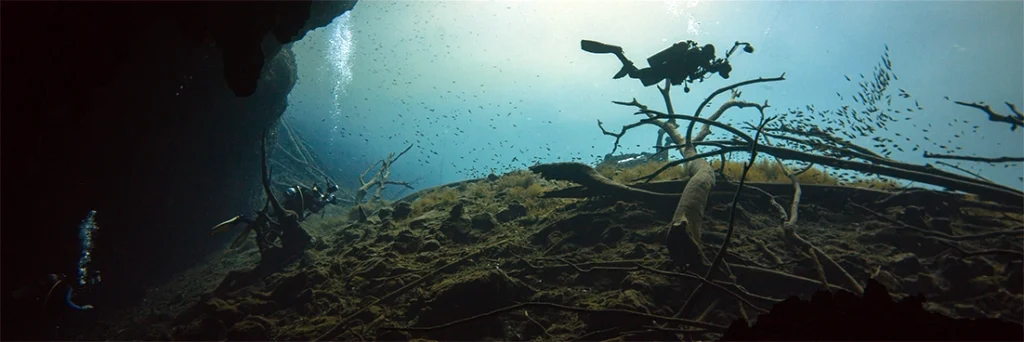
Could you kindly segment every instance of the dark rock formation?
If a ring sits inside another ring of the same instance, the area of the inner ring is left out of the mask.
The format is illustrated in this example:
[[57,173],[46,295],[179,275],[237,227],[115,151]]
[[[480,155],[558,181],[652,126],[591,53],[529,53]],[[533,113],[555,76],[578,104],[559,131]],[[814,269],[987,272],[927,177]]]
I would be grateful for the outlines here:
[[[0,7],[2,13],[3,123],[2,139],[4,199],[3,205],[3,288],[17,288],[28,278],[52,272],[71,273],[78,251],[74,227],[88,210],[97,210],[101,227],[94,256],[105,282],[85,293],[89,301],[111,308],[139,299],[147,283],[156,282],[202,259],[206,252],[223,243],[201,233],[211,225],[237,214],[250,212],[249,191],[258,183],[260,131],[280,116],[295,80],[295,61],[286,44],[302,38],[309,30],[323,26],[352,7],[354,2],[289,1],[285,2],[175,2],[157,3],[3,2]],[[5,329],[5,339],[35,339],[48,328],[34,324],[43,320],[12,313],[33,310],[4,299],[4,326],[32,330]]]
[[1004,274],[1007,278],[1005,286],[1010,292],[1018,294],[1024,292],[1024,262],[1018,261],[1012,261],[1004,269]]
[[925,310],[922,305],[925,301],[924,296],[913,296],[894,302],[885,286],[870,278],[863,298],[846,291],[830,292],[817,291],[808,302],[793,296],[777,304],[768,313],[760,316],[751,328],[743,318],[733,323],[723,337],[722,341],[769,341],[773,340],[856,341],[860,340],[877,341],[972,341],[993,340],[1016,341],[1024,340],[1024,328],[1021,324],[993,319],[955,319]]
[[395,204],[392,214],[392,218],[396,220],[401,220],[407,218],[411,214],[412,210],[411,203],[403,201]]
[[488,231],[498,226],[492,214],[485,212],[484,212],[473,215],[471,219],[472,228],[476,230]]
[[382,220],[390,220],[393,214],[393,209],[385,207],[380,209],[379,209],[377,213],[378,217]]
[[527,213],[527,208],[522,204],[515,200],[512,200],[505,209],[501,210],[495,217],[497,219],[501,222],[508,222],[517,219],[526,215]]

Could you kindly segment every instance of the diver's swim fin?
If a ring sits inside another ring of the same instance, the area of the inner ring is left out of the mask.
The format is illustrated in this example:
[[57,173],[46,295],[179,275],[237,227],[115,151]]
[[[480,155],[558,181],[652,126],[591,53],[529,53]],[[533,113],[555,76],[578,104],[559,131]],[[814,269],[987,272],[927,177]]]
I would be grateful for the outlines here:
[[616,73],[613,77],[613,79],[619,79],[625,76],[635,69],[636,68],[631,65],[624,65],[620,70],[620,71]]
[[622,47],[611,45],[589,40],[581,40],[581,47],[584,51],[597,54],[606,54],[610,53],[615,55],[624,66],[613,76],[613,79],[619,79],[628,75],[633,75],[637,70],[633,63],[624,56]]
[[209,234],[212,236],[221,233],[228,231],[231,228],[232,224],[236,222],[242,218],[238,215],[215,226],[211,229]]
[[581,40],[581,46],[582,50],[592,53],[602,54],[607,53],[622,53],[622,48],[618,46],[610,45],[594,41],[586,40]]

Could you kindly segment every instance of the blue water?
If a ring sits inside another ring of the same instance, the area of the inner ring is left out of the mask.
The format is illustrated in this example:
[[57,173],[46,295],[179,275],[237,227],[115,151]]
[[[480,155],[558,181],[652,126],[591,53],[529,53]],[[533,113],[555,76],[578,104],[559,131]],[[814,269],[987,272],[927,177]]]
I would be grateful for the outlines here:
[[[734,69],[728,81],[716,76],[692,85],[690,94],[677,87],[672,92],[676,113],[690,113],[714,89],[746,79],[786,75],[786,81],[743,87],[741,100],[770,103],[769,116],[811,106],[819,111],[853,105],[861,80],[869,79],[885,53],[891,61],[890,101],[879,108],[893,118],[886,128],[853,141],[881,153],[873,138],[893,139],[903,151],[884,147],[892,159],[919,164],[936,161],[922,157],[924,151],[990,157],[1024,155],[1023,130],[1011,131],[1008,125],[988,121],[981,111],[956,105],[953,100],[990,103],[1000,113],[1009,114],[1004,102],[1024,104],[1022,2],[753,2],[629,2],[362,2],[353,10],[294,45],[300,78],[291,94],[286,118],[305,134],[330,168],[356,174],[388,153],[416,145],[392,170],[394,179],[415,180],[422,187],[516,169],[538,162],[571,161],[593,162],[611,150],[614,139],[601,134],[596,121],[600,119],[610,131],[637,120],[632,109],[610,103],[635,99],[661,111],[665,107],[657,90],[630,79],[610,79],[621,65],[613,56],[585,53],[578,44],[584,38],[624,47],[626,55],[643,68],[647,57],[680,40],[717,45],[720,55],[736,41],[750,42],[756,49],[753,54],[739,53],[730,59]],[[990,164],[946,160],[1004,185],[1021,187],[1021,163]],[[620,153],[650,152],[656,130],[650,126],[630,131],[621,141]],[[736,125],[757,120],[756,109],[729,111],[721,120]],[[819,126],[845,130],[834,123],[816,122]],[[729,139],[727,133],[719,131],[709,139]],[[727,93],[712,103],[712,110],[728,98]],[[909,97],[898,96],[901,88]]]

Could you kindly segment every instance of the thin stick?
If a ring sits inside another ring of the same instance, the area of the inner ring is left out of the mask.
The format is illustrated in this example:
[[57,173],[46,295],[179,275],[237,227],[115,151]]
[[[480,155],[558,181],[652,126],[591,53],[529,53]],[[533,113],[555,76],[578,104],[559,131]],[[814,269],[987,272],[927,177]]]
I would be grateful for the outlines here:
[[955,165],[941,161],[936,161],[936,164],[942,165],[946,166],[951,167],[960,171],[966,173],[975,177],[979,179],[980,180],[985,181],[991,183],[995,183],[990,180],[974,172],[967,170],[956,165]]

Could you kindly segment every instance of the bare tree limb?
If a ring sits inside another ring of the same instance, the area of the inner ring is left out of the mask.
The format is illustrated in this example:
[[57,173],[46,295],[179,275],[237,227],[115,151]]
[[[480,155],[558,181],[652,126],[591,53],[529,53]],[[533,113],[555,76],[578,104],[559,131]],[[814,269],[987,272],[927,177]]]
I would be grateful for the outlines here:
[[989,249],[973,251],[968,251],[962,248],[956,243],[939,239],[936,241],[953,249],[962,254],[963,257],[969,257],[987,255],[1000,255],[1012,257],[1018,259],[1024,259],[1024,253],[1016,250],[996,249]]
[[287,122],[287,120],[279,120],[280,124],[285,130],[289,136],[289,138],[298,154],[300,158],[298,159],[302,162],[308,164],[309,161],[304,152],[304,149],[300,145],[296,136],[290,126]]
[[[312,175],[314,179],[318,179],[322,177],[329,179],[331,178],[328,175],[319,169],[305,161],[301,160],[297,157],[291,153],[279,143],[277,146],[282,153],[294,162],[306,167],[306,168],[310,175]],[[289,171],[294,173],[294,171],[290,170]],[[284,165],[279,163],[278,163],[280,165]]]
[[[853,288],[855,293],[863,294],[863,289],[857,281],[846,270],[820,249],[804,239],[796,233],[795,228],[798,219],[800,198],[802,197],[802,188],[799,181],[799,175],[804,173],[813,167],[813,163],[809,164],[804,168],[795,172],[790,172],[780,159],[776,157],[775,160],[787,178],[789,178],[794,188],[794,193],[789,214],[789,219],[782,223],[782,228],[787,241],[793,244],[802,252],[808,253],[811,259],[817,267],[819,277],[823,288],[827,290],[830,286],[827,280],[825,265],[827,265],[837,273]],[[776,209],[782,210],[773,197],[771,201],[776,203]],[[821,260],[827,261],[822,264]],[[762,127],[757,130],[760,131]]]
[[941,161],[937,161],[936,164],[942,165],[946,166],[951,167],[962,172],[969,174],[980,180],[991,183],[995,183],[990,180],[974,172],[967,170],[956,165],[955,165]]
[[826,147],[841,151],[846,150],[854,151],[861,155],[879,158],[883,157],[874,152],[847,140],[815,127],[805,130],[793,128],[781,122],[779,127],[775,127],[765,128],[769,132],[780,132],[820,139],[829,144],[824,144],[816,142],[800,141],[816,149]]
[[987,157],[965,156],[942,154],[936,154],[925,151],[923,156],[926,158],[941,159],[961,160],[978,162],[997,163],[1024,162],[1024,157]]
[[646,182],[650,182],[663,172],[675,166],[686,163],[692,160],[710,157],[718,155],[723,155],[727,153],[741,151],[745,150],[746,148],[739,146],[734,146],[730,147],[726,147],[715,151],[697,154],[692,156],[677,160],[667,163],[654,172],[648,175],[632,180],[633,182],[642,180]]
[[1012,115],[1005,115],[996,113],[990,106],[983,103],[970,103],[959,101],[953,101],[957,104],[978,109],[986,113],[990,121],[1001,122],[1007,123],[1011,125],[1011,131],[1015,130],[1020,126],[1024,126],[1024,116],[1017,110],[1016,106],[1008,102],[1006,104],[1014,114]]
[[[811,151],[819,151],[832,152],[831,158],[854,158],[866,160],[874,164],[883,165],[895,168],[940,176],[962,182],[988,187],[998,187],[1013,192],[1021,193],[1019,190],[991,182],[987,182],[934,168],[930,165],[917,165],[900,162],[883,157],[857,145],[838,138],[829,141],[838,145],[824,144],[812,141],[766,133],[765,136],[801,143],[811,147]],[[796,130],[784,130],[788,133],[816,137],[826,137],[831,136],[822,131],[814,131],[804,132]]]
[[[932,172],[926,172],[901,168],[841,159],[778,147],[765,145],[760,147],[759,152],[786,160],[792,160],[818,164],[836,168],[892,177],[943,187],[952,190],[975,194],[986,199],[1018,207],[1024,205],[1024,192],[997,184],[981,182],[975,179],[954,174],[931,168]],[[693,117],[680,115],[656,115],[661,118],[675,117],[683,119],[689,119]],[[704,155],[717,155],[732,152],[732,150],[718,150]],[[741,142],[736,142],[733,146],[743,146]],[[897,165],[903,163],[893,162],[891,164]]]
[[[627,130],[641,126],[647,124],[657,124],[652,122],[639,122],[628,125],[623,126],[620,131],[620,133],[615,133],[608,131],[603,127],[603,123],[601,120],[597,120],[599,128],[601,129],[603,134],[615,137],[613,148],[610,154],[614,154],[619,146],[619,142],[621,138],[626,132]],[[633,101],[636,102],[635,98]]]
[[[764,104],[759,104],[750,102],[740,101],[732,99],[721,105],[719,109],[707,119],[715,122],[729,109],[734,107],[742,109],[743,108],[754,107],[763,113],[764,109],[769,108],[769,106],[766,100]],[[697,142],[703,141],[707,136],[711,134],[710,128],[711,124],[705,123],[701,130],[693,140]]]
[[[389,153],[385,159],[379,160],[373,164],[362,173],[359,178],[361,185],[359,189],[357,189],[354,200],[356,204],[361,203],[366,194],[373,188],[376,187],[372,200],[380,200],[385,185],[391,184],[404,186],[412,190],[412,186],[407,182],[390,181],[389,179],[391,172],[390,168],[392,164],[413,147],[412,144],[396,156],[394,152]],[[374,176],[368,182],[365,179],[366,174],[380,163],[380,166]]]

